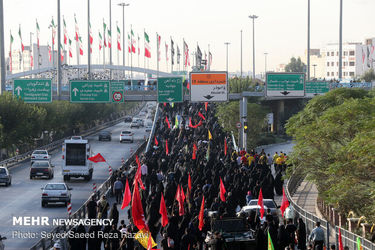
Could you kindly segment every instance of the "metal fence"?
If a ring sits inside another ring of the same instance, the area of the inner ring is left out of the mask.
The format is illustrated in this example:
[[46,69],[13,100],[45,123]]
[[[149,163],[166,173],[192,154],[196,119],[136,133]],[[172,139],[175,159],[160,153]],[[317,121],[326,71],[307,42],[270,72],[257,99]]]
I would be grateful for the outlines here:
[[327,220],[322,219],[311,213],[305,210],[293,201],[292,197],[295,192],[300,184],[301,184],[305,177],[305,175],[293,174],[287,183],[286,194],[290,203],[294,208],[296,213],[296,217],[302,218],[306,225],[306,232],[308,236],[315,226],[315,222],[320,221],[322,229],[324,230],[326,237],[326,246],[329,246],[330,243],[333,244],[330,241],[330,230],[334,232],[334,240],[337,247],[338,247],[339,227],[341,231],[342,241],[344,246],[348,246],[350,250],[354,250],[358,249],[357,242],[357,238],[360,239],[363,250],[375,250],[375,244],[370,241],[343,228],[335,225],[333,230],[331,230],[331,226]]

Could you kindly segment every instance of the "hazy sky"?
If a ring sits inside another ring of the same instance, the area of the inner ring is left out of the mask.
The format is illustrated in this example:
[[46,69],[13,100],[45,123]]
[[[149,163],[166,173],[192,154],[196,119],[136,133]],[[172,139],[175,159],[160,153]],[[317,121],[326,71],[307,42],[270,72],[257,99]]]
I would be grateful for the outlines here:
[[[213,61],[212,70],[225,70],[226,55],[224,42],[230,42],[229,49],[229,71],[240,70],[240,30],[243,30],[243,72],[252,69],[252,24],[248,16],[254,14],[259,16],[255,23],[256,47],[256,73],[264,72],[264,52],[268,53],[268,69],[273,69],[281,63],[287,63],[292,56],[302,56],[307,46],[307,0],[233,0],[229,1],[217,0],[191,0],[187,1],[173,0],[148,1],[144,0],[126,0],[131,5],[125,8],[126,34],[130,29],[132,23],[134,32],[141,37],[141,67],[143,63],[143,28],[149,34],[151,41],[151,53],[150,68],[156,68],[156,31],[161,35],[162,43],[160,70],[166,70],[164,40],[170,43],[170,36],[177,43],[182,51],[182,39],[185,38],[191,51],[196,49],[197,41],[202,51],[208,50],[208,43],[213,55]],[[56,23],[57,1],[51,0],[4,0],[4,17],[5,45],[6,55],[9,51],[9,29],[15,39],[13,47],[20,46],[18,34],[18,25],[21,24],[24,45],[29,45],[29,31],[35,33],[35,21],[37,17],[41,31],[40,39],[42,44],[51,43],[51,32],[48,28],[53,15]],[[311,48],[319,48],[330,42],[338,42],[339,12],[339,0],[311,0]],[[375,37],[374,20],[375,0],[344,0],[344,26],[343,37],[344,41],[363,42],[366,37]],[[83,39],[84,58],[79,60],[87,64],[87,0],[61,0],[61,14],[65,16],[69,35],[73,41],[75,29],[74,24],[74,13],[76,13],[80,32]],[[94,38],[93,53],[93,63],[98,63],[98,31],[103,29],[102,23],[103,17],[108,24],[109,16],[109,0],[91,0],[91,21]],[[116,38],[116,20],[122,30],[122,8],[117,5],[121,0],[112,0],[112,26],[113,62],[117,65]],[[137,56],[133,56],[133,65],[138,66]]]

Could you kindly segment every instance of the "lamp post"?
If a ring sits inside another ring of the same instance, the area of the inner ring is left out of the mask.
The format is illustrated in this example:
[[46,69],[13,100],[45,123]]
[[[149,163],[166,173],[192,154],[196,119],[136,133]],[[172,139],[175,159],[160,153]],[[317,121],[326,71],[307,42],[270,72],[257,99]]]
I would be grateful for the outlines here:
[[4,26],[3,7],[3,0],[0,0],[0,94],[2,94],[5,92],[6,74],[5,54],[4,49]]
[[250,15],[249,18],[251,18],[253,21],[253,78],[255,81],[255,19],[259,17],[255,15]]
[[339,34],[339,80],[343,79],[342,78],[342,34],[343,16],[343,0],[340,0],[340,17]]
[[241,53],[240,60],[241,58],[240,63],[240,76],[242,80],[243,75],[242,77],[243,72],[242,63],[242,29],[241,31],[241,47],[240,45],[241,49]]
[[[127,3],[120,3],[117,5],[122,7],[123,23],[123,49],[122,47],[123,51],[123,67],[125,67],[125,14],[124,10],[125,12],[125,7],[131,5]],[[125,70],[123,71],[125,72]],[[123,74],[125,75],[125,73]]]
[[308,29],[307,40],[307,80],[310,80],[310,0],[308,0],[308,27],[307,31]]
[[267,66],[267,57],[268,53],[266,52],[264,53],[265,57],[265,69],[264,78],[266,78]]
[[316,73],[315,67],[318,65],[316,64],[311,65],[314,67],[314,78],[316,78],[315,72]]
[[61,100],[61,86],[62,76],[61,65],[61,61],[59,58],[59,57],[61,54],[61,46],[60,48],[61,40],[61,31],[60,12],[60,0],[57,0],[57,49],[57,58],[58,56],[57,65],[57,92],[58,100]]
[[228,74],[228,47],[230,43],[228,42],[223,43],[226,45],[226,71]]

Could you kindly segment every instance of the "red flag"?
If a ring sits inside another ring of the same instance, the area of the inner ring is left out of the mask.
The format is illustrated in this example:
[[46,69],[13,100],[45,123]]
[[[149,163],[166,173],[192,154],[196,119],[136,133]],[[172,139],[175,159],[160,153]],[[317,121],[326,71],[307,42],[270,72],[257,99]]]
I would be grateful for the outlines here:
[[191,117],[189,117],[189,127],[194,128],[196,128],[202,125],[202,120],[200,120],[200,122],[198,124],[194,125],[192,124]]
[[208,102],[205,102],[205,110],[207,113],[207,110]]
[[227,142],[225,138],[224,141],[224,154],[227,155]]
[[200,210],[199,215],[199,229],[201,232],[204,226],[204,196],[203,196]]
[[152,248],[152,237],[149,236],[148,240],[147,249],[147,250],[151,250]]
[[162,226],[165,227],[168,223],[168,219],[166,207],[164,198],[163,193],[161,193],[161,197],[159,213],[161,214],[162,218]]
[[343,250],[344,249],[343,245],[342,240],[341,230],[339,226],[339,250]]
[[289,207],[289,203],[285,193],[284,187],[283,189],[283,195],[282,202],[280,208],[282,215],[282,217],[284,217],[284,213],[287,207]]
[[186,86],[188,90],[190,89],[190,85],[188,81],[187,84],[187,86]]
[[132,201],[132,206],[131,204],[132,209],[131,214],[132,212],[132,217],[134,225],[140,230],[145,229],[148,231],[149,230],[147,225],[145,221],[144,213],[141,200],[140,197],[138,185],[139,184],[135,183],[133,192]]
[[155,136],[154,140],[154,144],[157,146],[158,146],[158,142],[156,136]]
[[195,160],[196,158],[197,147],[195,143],[194,142],[193,149],[192,159]]
[[124,193],[123,200],[122,204],[121,209],[122,210],[130,204],[131,198],[131,193],[128,182],[128,179],[126,179],[125,191]]
[[182,185],[180,188],[180,193],[182,201],[183,202],[184,202],[186,197],[183,190]]
[[166,155],[169,155],[168,142],[166,139]]
[[198,112],[198,116],[199,116],[204,120],[206,120],[202,113],[200,111]]
[[166,108],[166,103],[165,102],[163,104]]
[[221,177],[220,178],[220,198],[224,203],[226,199],[225,200],[225,195],[226,191],[223,183]]
[[178,202],[179,206],[179,214],[180,216],[184,215],[184,202],[185,196],[183,192],[183,188],[178,185],[176,193],[175,198]]
[[261,218],[263,218],[264,212],[265,211],[264,208],[263,197],[262,193],[262,189],[261,188],[259,193],[258,200],[257,206],[258,204],[261,208],[260,209]]
[[165,121],[168,125],[169,130],[171,127],[170,123],[167,116],[166,115]]
[[136,161],[138,166],[136,174],[134,179],[134,183],[133,184],[137,182],[138,182],[140,186],[144,191],[145,189],[145,188],[141,179],[141,165],[137,154],[136,157]]
[[188,179],[188,183],[189,193],[191,190],[191,186],[192,188],[191,183],[191,177],[189,172]]
[[101,162],[106,162],[103,156],[99,153],[96,155],[88,158],[88,160],[89,160],[96,163]]

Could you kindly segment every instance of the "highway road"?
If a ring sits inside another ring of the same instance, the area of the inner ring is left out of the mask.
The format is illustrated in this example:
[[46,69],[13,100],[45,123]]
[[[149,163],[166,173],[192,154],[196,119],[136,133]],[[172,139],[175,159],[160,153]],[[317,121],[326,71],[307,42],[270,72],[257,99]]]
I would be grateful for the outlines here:
[[[67,218],[67,208],[62,205],[50,205],[44,208],[41,207],[41,189],[46,183],[55,182],[63,182],[63,178],[61,174],[62,156],[61,158],[61,148],[52,153],[52,164],[55,165],[54,170],[54,177],[52,180],[44,179],[34,179],[30,180],[29,176],[30,166],[30,161],[28,160],[10,169],[12,176],[12,185],[9,187],[0,186],[0,234],[6,237],[5,244],[5,249],[12,249],[17,250],[28,249],[36,243],[40,238],[42,230],[48,232],[52,230],[54,226],[27,226],[13,225],[13,217],[24,216],[47,216],[51,225],[53,218]],[[146,133],[144,128],[135,129],[131,129],[134,133],[134,143],[120,143],[119,140],[120,131],[124,129],[130,130],[130,123],[122,122],[105,130],[112,132],[112,141],[98,141],[97,134],[86,137],[89,141],[92,147],[93,153],[101,153],[114,170],[120,167],[122,156],[125,160],[130,156],[131,150],[135,151],[144,140],[145,136],[148,136],[149,132]],[[72,193],[72,211],[75,211],[88,199],[92,192],[93,183],[97,183],[97,189],[109,176],[108,165],[104,163],[95,163],[94,168],[93,179],[88,182],[83,180],[83,178],[72,178],[67,184],[73,188]]]

